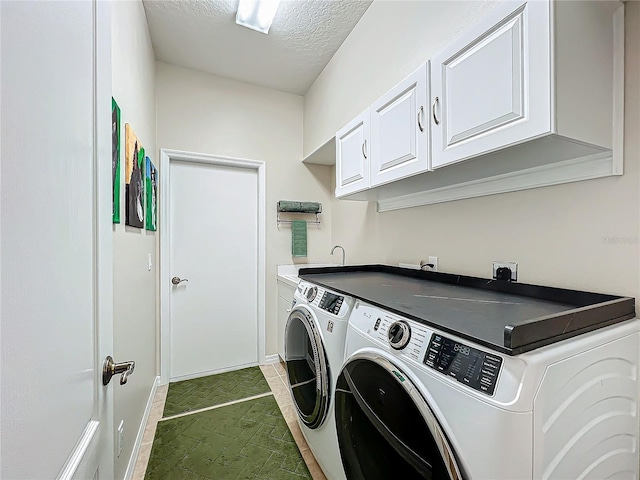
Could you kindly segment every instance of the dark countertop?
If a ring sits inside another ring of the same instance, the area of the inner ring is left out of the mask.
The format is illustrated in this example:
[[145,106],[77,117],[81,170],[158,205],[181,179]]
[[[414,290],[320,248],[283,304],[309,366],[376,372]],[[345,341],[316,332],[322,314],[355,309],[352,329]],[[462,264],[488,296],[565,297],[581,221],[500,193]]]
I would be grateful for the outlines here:
[[522,284],[515,284],[471,277],[418,271],[380,265],[368,265],[356,267],[336,267],[300,270],[300,277],[305,280],[362,300],[395,313],[469,339],[502,352],[514,355],[582,333],[634,317],[634,300],[629,298]]

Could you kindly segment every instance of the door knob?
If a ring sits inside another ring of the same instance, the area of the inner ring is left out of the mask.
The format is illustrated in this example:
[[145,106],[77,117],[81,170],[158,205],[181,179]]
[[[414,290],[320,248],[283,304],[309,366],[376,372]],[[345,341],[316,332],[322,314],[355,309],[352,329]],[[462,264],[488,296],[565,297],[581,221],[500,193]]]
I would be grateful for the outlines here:
[[188,282],[188,279],[181,279],[181,278],[176,276],[171,279],[172,284],[174,285],[178,285],[182,282]]
[[120,384],[123,385],[127,383],[128,378],[133,372],[135,368],[135,361],[129,361],[116,364],[111,356],[107,356],[103,366],[103,385],[107,385],[114,375],[122,374],[120,380]]

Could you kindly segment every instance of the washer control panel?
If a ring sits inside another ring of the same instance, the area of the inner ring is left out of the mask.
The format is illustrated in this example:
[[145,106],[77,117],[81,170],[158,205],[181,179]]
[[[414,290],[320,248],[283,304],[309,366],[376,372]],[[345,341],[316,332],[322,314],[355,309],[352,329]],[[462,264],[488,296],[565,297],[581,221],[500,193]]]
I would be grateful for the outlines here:
[[[400,355],[405,355],[409,358],[419,363],[422,357],[421,353],[428,337],[427,328],[422,325],[412,321],[408,321],[394,314],[379,310],[375,310],[373,317],[368,313],[364,313],[364,317],[368,319],[373,325],[373,329],[368,329],[368,333],[380,342],[391,347]],[[391,343],[396,343],[395,348]],[[400,323],[405,325],[395,325]]]
[[345,297],[336,293],[326,290],[322,287],[307,283],[301,281],[298,285],[297,290],[293,299],[299,299],[316,307],[336,316],[347,315],[350,307],[349,302],[349,297]]
[[337,316],[340,311],[340,309],[344,301],[344,297],[340,295],[335,294],[328,291],[325,291],[319,303],[319,308],[320,308],[333,314]]
[[391,324],[388,329],[388,340],[391,347],[397,350],[401,350],[407,346],[411,337],[411,328],[407,322],[402,320],[398,320]]
[[314,286],[310,286],[307,290],[306,289],[305,296],[308,302],[313,302],[316,297],[318,292],[318,288]]
[[503,360],[500,356],[491,354],[463,344],[439,334],[433,333],[430,340],[423,362],[426,365],[444,374],[454,378],[459,382],[488,395],[493,395]]

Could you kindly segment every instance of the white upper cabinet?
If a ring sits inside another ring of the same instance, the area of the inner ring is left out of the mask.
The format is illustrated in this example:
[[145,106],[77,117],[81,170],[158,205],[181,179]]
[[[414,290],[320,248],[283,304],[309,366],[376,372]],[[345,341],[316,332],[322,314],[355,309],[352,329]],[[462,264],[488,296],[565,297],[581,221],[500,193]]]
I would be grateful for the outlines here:
[[370,182],[373,187],[429,170],[428,115],[427,93],[428,63],[423,65],[371,105],[371,131]]
[[432,164],[435,168],[521,142],[551,132],[551,96],[550,3],[546,1],[518,1],[505,3],[460,37],[432,59],[431,86],[432,90],[431,119],[433,149]]
[[[337,196],[356,200],[377,201],[378,212],[623,174],[624,87],[624,3],[616,1],[504,0],[429,61],[371,105],[370,110],[342,129],[337,135]],[[370,116],[371,134],[367,131]]]
[[370,149],[370,112],[369,108],[336,133],[336,198],[367,189],[370,185],[369,173],[370,169],[369,153]]

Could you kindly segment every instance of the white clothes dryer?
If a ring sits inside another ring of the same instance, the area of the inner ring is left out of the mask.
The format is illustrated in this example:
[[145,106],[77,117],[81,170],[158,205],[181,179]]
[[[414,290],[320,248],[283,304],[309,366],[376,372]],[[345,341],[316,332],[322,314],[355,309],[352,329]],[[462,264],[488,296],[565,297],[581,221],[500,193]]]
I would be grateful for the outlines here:
[[334,410],[334,397],[336,380],[344,360],[344,350],[348,319],[354,304],[354,299],[328,290],[301,280],[294,295],[294,302],[285,327],[285,359],[290,390],[300,426],[310,448],[328,479],[337,480],[345,478],[338,450]]
[[525,479],[638,478],[639,391],[640,321],[633,319],[587,333],[515,356],[506,355],[357,300],[351,315],[346,340],[344,365],[337,381],[335,415],[340,454],[347,478],[372,480],[393,478],[460,479]]

